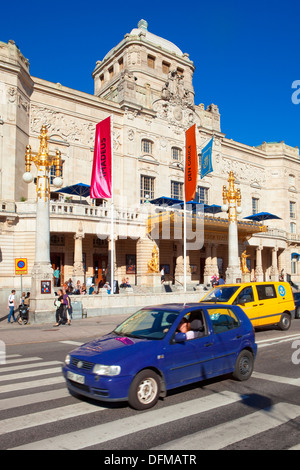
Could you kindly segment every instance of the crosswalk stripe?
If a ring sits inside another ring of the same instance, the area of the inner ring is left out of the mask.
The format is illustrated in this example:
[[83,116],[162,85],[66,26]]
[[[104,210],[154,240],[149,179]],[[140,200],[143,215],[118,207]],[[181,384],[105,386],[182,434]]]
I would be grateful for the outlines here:
[[63,340],[65,341],[60,341],[60,343],[73,345],[78,346],[80,346],[85,343],[81,342],[78,342],[70,340]]
[[53,365],[55,365],[64,364],[60,361],[48,361],[50,362],[36,363],[32,363],[24,365],[24,363],[20,368],[19,364],[18,366],[13,366],[2,368],[0,370],[0,376],[1,378],[1,374],[4,373],[16,371],[22,369],[22,370],[34,368],[41,367],[41,364],[43,367],[47,367]]
[[55,368],[43,369],[36,371],[31,371],[23,372],[15,374],[9,374],[2,376],[0,374],[0,382],[4,382],[10,380],[16,380],[25,378],[41,376],[41,375],[45,375],[56,374],[61,372],[61,367],[57,367]]
[[50,378],[32,381],[27,382],[23,382],[12,384],[0,386],[0,394],[18,391],[21,390],[46,386],[53,385],[65,382],[64,376],[60,375],[62,376]]
[[11,418],[2,420],[0,422],[0,435],[11,432],[14,432],[18,430],[22,430],[37,426],[43,425],[83,415],[88,413],[101,411],[108,408],[105,408],[87,403],[81,402],[82,403],[59,407],[59,408],[47,410],[39,412]]
[[123,419],[110,422],[100,425],[57,436],[47,438],[47,439],[19,446],[13,449],[55,450],[76,450],[95,445],[133,433],[164,424],[213,409],[231,404],[241,400],[242,396],[232,392],[223,392],[221,393],[214,393],[208,396],[159,409],[150,411]]
[[300,339],[300,338],[299,334],[294,334],[296,335],[292,335],[279,337],[270,338],[266,340],[262,340],[256,341],[258,348],[269,347],[267,346],[272,346],[275,344],[283,343],[288,342],[294,340]]
[[217,426],[192,434],[157,447],[152,450],[218,450],[245,439],[278,426],[287,422],[300,416],[300,406],[284,403],[279,403],[269,408],[255,412],[251,414]]
[[53,390],[46,392],[35,393],[28,395],[14,397],[10,398],[2,399],[0,401],[0,411],[24,406],[54,400],[58,400],[70,396],[70,394],[66,387],[62,389]]
[[[42,358],[38,357],[30,357],[28,358],[21,358],[11,359],[6,361],[5,366],[9,364],[21,364],[25,362],[42,361]],[[0,372],[2,368],[3,367],[0,367]]]
[[252,375],[253,378],[256,378],[270,381],[280,383],[297,386],[300,386],[300,378],[290,378],[286,377],[276,376],[270,374],[266,374],[257,372],[253,372]]
[[289,450],[300,450],[300,444],[296,445],[288,449]]

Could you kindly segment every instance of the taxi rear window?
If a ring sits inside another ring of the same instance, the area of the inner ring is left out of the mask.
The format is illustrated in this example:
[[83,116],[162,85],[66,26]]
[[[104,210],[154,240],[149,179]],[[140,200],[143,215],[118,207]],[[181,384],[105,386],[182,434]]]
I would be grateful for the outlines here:
[[276,292],[274,287],[275,286],[271,284],[269,285],[258,285],[256,286],[259,300],[263,300],[272,298],[276,298]]

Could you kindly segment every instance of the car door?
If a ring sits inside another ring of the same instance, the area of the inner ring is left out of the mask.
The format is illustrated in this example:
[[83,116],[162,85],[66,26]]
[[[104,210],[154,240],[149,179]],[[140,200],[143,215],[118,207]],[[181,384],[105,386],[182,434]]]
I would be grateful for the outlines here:
[[214,358],[212,366],[214,375],[230,372],[234,369],[237,355],[240,351],[241,340],[243,334],[240,320],[235,313],[232,308],[228,307],[228,308],[217,307],[207,307],[214,335]]
[[[167,387],[179,386],[188,383],[194,382],[198,380],[202,380],[210,376],[212,372],[212,359],[214,352],[214,344],[212,336],[208,330],[205,316],[203,316],[204,329],[202,337],[183,341],[179,343],[175,341],[175,333],[166,347],[164,357],[164,371]],[[199,312],[204,315],[202,308]]]
[[260,315],[260,308],[257,295],[256,289],[254,290],[252,286],[246,286],[239,292],[236,298],[233,302],[233,305],[239,305],[243,310],[252,322],[253,326],[258,326],[258,321],[257,319]]
[[258,302],[257,315],[255,321],[255,325],[253,322],[253,326],[259,326],[276,323],[280,321],[281,315],[280,316],[278,301],[275,287],[273,283],[268,284],[259,284],[255,286],[257,293]]

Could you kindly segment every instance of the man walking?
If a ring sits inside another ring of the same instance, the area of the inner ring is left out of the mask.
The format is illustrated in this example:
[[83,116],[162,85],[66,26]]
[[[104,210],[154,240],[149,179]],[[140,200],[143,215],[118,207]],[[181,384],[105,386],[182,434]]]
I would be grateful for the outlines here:
[[57,266],[54,272],[55,284],[56,287],[59,286],[60,274],[59,266],[58,268]]
[[9,311],[8,319],[8,323],[10,323],[11,319],[12,316],[15,323],[16,321],[14,314],[14,310],[16,306],[15,299],[15,290],[12,290],[11,293],[8,298],[8,305],[7,307]]

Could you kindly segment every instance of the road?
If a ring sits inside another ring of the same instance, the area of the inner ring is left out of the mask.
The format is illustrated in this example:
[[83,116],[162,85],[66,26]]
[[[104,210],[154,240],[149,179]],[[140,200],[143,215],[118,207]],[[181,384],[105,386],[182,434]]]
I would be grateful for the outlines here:
[[[153,408],[144,412],[133,411],[126,403],[108,404],[79,399],[69,395],[60,370],[67,352],[88,339],[108,331],[114,322],[112,318],[107,320],[91,321],[88,327],[63,326],[59,332],[50,327],[36,327],[31,330],[14,325],[10,328],[0,329],[0,339],[6,343],[6,363],[0,366],[0,449],[94,449],[103,450],[103,459],[121,458],[122,452],[133,461],[125,461],[133,466],[145,463],[145,459],[156,459],[168,451],[168,455],[177,455],[183,460],[183,454],[197,455],[196,451],[204,449],[256,449],[300,449],[300,320],[295,320],[287,332],[271,329],[257,331],[258,354],[253,375],[247,382],[236,382],[228,376],[207,381],[173,391]],[[148,450],[142,462],[137,450]]]

